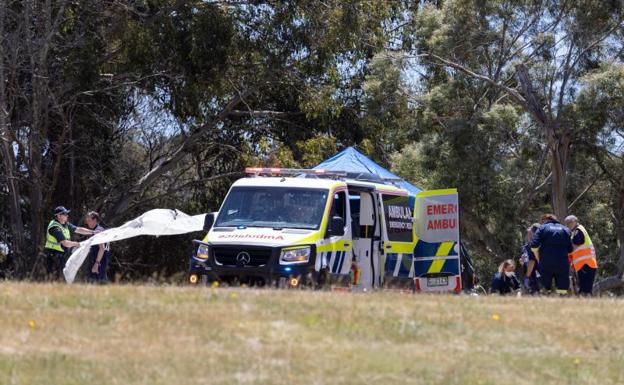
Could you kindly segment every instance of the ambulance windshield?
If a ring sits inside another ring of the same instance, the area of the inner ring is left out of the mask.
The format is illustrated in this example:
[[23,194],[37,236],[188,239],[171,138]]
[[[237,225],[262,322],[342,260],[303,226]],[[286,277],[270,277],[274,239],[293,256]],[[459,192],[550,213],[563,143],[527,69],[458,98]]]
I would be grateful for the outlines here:
[[322,189],[295,188],[289,187],[234,187],[228,195],[218,215],[215,225],[217,227],[260,227],[285,228],[318,229],[321,222],[328,196],[328,190]]

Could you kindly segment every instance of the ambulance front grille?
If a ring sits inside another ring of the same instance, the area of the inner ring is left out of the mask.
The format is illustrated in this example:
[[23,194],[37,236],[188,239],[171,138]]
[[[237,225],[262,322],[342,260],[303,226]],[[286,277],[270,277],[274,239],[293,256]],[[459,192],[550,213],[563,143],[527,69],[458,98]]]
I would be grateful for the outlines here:
[[[248,266],[253,267],[261,267],[267,265],[271,256],[272,250],[269,248],[247,248],[243,249],[239,248],[214,247],[213,249],[213,253],[216,263],[223,266],[240,267]],[[245,253],[248,255],[248,262],[245,254]]]

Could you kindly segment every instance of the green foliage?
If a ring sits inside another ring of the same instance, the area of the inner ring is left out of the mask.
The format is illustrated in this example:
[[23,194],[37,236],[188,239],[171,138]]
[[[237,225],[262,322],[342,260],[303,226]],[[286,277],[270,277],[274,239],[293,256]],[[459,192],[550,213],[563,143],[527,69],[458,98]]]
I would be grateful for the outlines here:
[[413,128],[414,123],[413,116],[409,102],[409,94],[403,77],[405,66],[405,58],[401,55],[389,52],[382,52],[373,58],[370,65],[370,71],[367,75],[362,87],[364,93],[363,104],[363,110],[364,114],[361,124],[365,136],[373,146],[372,157],[383,164],[387,164],[391,153],[398,150],[405,142],[407,135]]
[[[566,198],[568,203],[574,202],[573,212],[594,230],[608,261],[617,247],[615,227],[604,222],[617,218],[618,186],[607,182],[605,167],[597,163],[596,149],[612,148],[622,135],[615,134],[618,98],[616,90],[624,89],[618,82],[617,70],[601,67],[600,62],[613,62],[622,46],[621,30],[622,4],[614,1],[603,7],[596,1],[567,2],[497,1],[450,1],[424,3],[417,12],[410,15],[411,22],[405,32],[410,35],[404,48],[414,59],[411,70],[423,74],[411,95],[416,104],[414,131],[410,132],[411,143],[393,154],[393,170],[418,184],[440,187],[455,186],[459,188],[462,211],[462,232],[464,239],[476,253],[476,264],[483,266],[517,255],[526,225],[536,221],[542,212],[551,210],[547,188],[552,183],[547,136],[528,111],[492,82],[518,89],[516,65],[524,61],[528,67],[538,105],[544,106],[546,118],[557,122],[557,136],[569,135],[574,143],[569,151],[572,155],[565,169],[568,179]],[[431,58],[429,53],[457,64],[447,66]],[[487,82],[468,74],[468,70],[492,80]],[[613,157],[607,156],[602,163],[613,164]],[[600,274],[614,273],[614,269],[606,268]]]
[[304,141],[301,141],[296,144],[298,152],[302,154],[302,166],[305,168],[311,168],[322,162],[324,160],[334,155],[337,151],[335,138],[328,136],[321,136]]
[[[456,187],[460,190],[462,235],[484,271],[496,266],[499,260],[517,256],[526,226],[550,209],[548,137],[528,112],[500,88],[431,59],[427,54],[438,55],[507,87],[519,90],[516,64],[526,63],[538,103],[571,139],[566,197],[574,212],[587,225],[605,262],[601,274],[617,272],[618,237],[624,215],[622,150],[624,114],[624,72],[622,60],[621,2],[588,0],[574,2],[514,0],[458,0],[409,2],[342,0],[273,2],[147,0],[104,2],[69,1],[61,13],[60,2],[7,2],[0,60],[7,69],[6,93],[8,124],[2,127],[16,150],[10,163],[0,165],[0,183],[12,164],[21,190],[17,200],[25,226],[26,241],[36,243],[42,220],[57,203],[71,206],[76,214],[89,208],[109,212],[125,197],[132,196],[127,207],[111,226],[153,207],[173,207],[193,213],[217,210],[232,181],[241,176],[244,166],[312,167],[350,144],[423,189]],[[171,240],[134,240],[116,249],[117,271],[125,277],[168,276],[185,269],[186,248]],[[154,169],[172,159],[182,144],[202,132],[200,137],[171,168],[143,190],[136,185]],[[11,243],[15,237],[8,215],[0,216],[0,237]],[[48,15],[61,17],[45,48],[42,29],[55,24],[41,21]],[[246,95],[228,114],[218,115],[233,97],[242,93]],[[6,206],[13,198],[0,188],[0,202]],[[43,193],[41,208],[35,213],[38,186]],[[155,259],[154,254],[164,249],[172,252]],[[29,5],[37,18],[26,16]],[[34,68],[31,58],[43,58]]]

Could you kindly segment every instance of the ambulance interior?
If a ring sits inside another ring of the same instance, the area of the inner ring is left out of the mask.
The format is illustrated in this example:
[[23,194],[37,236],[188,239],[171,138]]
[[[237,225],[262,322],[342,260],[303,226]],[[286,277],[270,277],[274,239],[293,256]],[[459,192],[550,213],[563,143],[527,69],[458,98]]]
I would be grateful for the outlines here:
[[349,186],[349,200],[351,215],[351,221],[354,259],[359,269],[360,274],[358,282],[354,289],[367,290],[375,286],[380,286],[380,258],[379,247],[381,228],[379,218],[379,214],[376,209],[376,196],[373,189],[365,189],[358,186]]

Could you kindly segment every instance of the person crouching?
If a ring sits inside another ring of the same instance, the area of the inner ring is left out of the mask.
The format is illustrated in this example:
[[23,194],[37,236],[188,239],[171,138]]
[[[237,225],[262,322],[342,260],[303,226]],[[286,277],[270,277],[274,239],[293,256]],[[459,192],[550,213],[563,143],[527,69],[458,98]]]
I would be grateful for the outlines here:
[[515,262],[510,259],[503,261],[499,266],[498,271],[495,275],[492,282],[491,293],[498,293],[504,295],[516,292],[520,286],[519,282],[515,274]]

